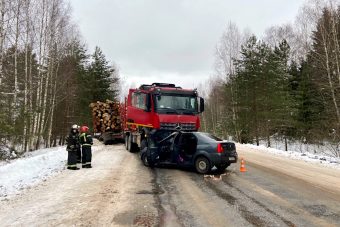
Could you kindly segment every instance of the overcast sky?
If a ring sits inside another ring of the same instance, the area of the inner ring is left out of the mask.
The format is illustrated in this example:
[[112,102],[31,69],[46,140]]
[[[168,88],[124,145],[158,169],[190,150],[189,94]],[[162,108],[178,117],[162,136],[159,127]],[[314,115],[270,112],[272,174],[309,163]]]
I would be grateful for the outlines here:
[[260,38],[268,26],[277,25],[293,21],[304,0],[175,0],[71,0],[74,18],[90,51],[93,52],[95,46],[100,46],[107,58],[118,65],[121,76],[127,80],[127,85],[132,83],[137,86],[143,83],[162,82],[170,82],[185,87],[192,88],[205,81],[213,74],[214,56],[214,49],[226,26],[229,21],[236,23],[241,30],[248,28]]

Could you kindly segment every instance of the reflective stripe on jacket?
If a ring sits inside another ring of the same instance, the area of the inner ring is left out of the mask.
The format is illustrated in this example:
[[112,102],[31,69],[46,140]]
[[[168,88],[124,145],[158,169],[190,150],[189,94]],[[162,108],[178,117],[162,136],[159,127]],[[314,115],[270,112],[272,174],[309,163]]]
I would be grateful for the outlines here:
[[90,146],[94,143],[93,142],[92,136],[85,133],[82,133],[80,136],[80,143],[84,146]]

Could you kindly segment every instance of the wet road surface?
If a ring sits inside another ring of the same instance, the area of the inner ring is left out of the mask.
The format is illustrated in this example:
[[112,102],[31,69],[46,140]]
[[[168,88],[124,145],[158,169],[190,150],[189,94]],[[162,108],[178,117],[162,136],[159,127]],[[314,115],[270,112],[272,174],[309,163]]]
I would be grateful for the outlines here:
[[[236,168],[230,168],[225,174],[219,175],[202,176],[195,173],[173,170],[169,175],[169,170],[163,169],[156,169],[156,176],[166,195],[162,200],[167,205],[168,209],[173,208],[169,213],[175,213],[177,217],[176,222],[183,226],[302,226],[340,226],[340,198],[339,194],[331,194],[308,183],[292,177],[271,170],[249,162],[247,166],[248,173],[239,173]],[[165,220],[168,215],[164,215]]]

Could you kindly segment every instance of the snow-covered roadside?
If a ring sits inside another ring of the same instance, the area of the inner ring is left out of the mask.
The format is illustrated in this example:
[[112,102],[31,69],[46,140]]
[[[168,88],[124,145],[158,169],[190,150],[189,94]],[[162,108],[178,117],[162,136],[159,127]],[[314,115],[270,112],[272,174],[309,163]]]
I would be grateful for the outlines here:
[[246,148],[262,152],[267,152],[275,155],[282,156],[289,158],[289,159],[302,160],[308,163],[318,164],[318,165],[340,169],[340,159],[323,155],[318,155],[307,152],[302,153],[297,151],[285,151],[273,148],[268,148],[262,145],[258,146],[251,144],[237,144],[237,146]]
[[51,176],[55,175],[64,169],[66,164],[67,154],[65,147],[56,147],[54,148],[43,149],[28,153],[28,155],[18,159],[10,161],[8,164],[4,162],[0,164],[0,200],[9,197],[18,193],[24,189],[28,188],[37,184]]

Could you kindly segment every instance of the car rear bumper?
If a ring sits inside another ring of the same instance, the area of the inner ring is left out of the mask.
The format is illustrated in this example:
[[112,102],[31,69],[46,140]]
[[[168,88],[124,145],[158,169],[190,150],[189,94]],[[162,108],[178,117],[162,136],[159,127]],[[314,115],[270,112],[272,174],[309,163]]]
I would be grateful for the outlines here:
[[236,163],[238,159],[238,156],[236,152],[237,151],[229,153],[225,153],[219,154],[221,153],[210,154],[208,158],[209,158],[212,166],[216,166],[227,165],[232,163]]

